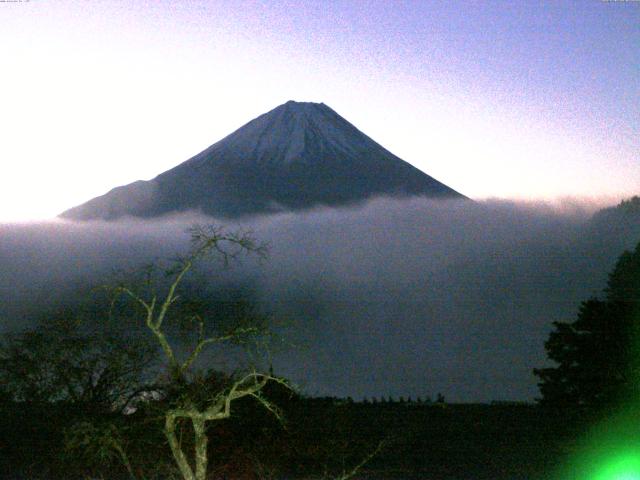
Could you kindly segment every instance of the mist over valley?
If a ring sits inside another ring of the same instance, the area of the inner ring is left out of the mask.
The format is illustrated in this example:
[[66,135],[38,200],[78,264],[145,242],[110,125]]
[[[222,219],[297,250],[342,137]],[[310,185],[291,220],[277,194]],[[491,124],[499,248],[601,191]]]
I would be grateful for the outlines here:
[[444,201],[416,197],[407,199],[377,198],[359,206],[346,208],[319,208],[232,221],[189,213],[144,220],[128,218],[117,221],[72,222],[68,221],[0,225],[0,315],[3,331],[31,326],[39,313],[87,293],[87,288],[109,282],[115,270],[128,270],[187,251],[190,242],[186,229],[195,224],[222,224],[229,230],[251,230],[256,238],[269,244],[270,252],[266,263],[248,257],[224,270],[219,262],[212,262],[199,277],[214,289],[246,289],[262,309],[289,325],[285,334],[294,346],[278,353],[274,361],[275,370],[298,383],[307,394],[361,397],[427,397],[441,393],[453,402],[485,402],[493,400],[533,400],[538,394],[532,368],[546,365],[543,345],[554,321],[566,321],[574,317],[581,301],[601,291],[614,262],[624,249],[634,248],[640,235],[637,212],[611,208],[594,213],[594,204],[577,202],[554,204],[501,201]]

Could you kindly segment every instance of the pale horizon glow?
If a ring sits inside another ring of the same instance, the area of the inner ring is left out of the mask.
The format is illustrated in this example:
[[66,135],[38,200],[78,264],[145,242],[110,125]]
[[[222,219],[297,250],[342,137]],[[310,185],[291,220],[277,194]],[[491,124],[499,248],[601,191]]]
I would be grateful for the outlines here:
[[289,100],[323,102],[387,149],[471,199],[504,198],[527,200],[587,199],[610,204],[639,193],[640,177],[640,4],[636,2],[520,2],[516,5],[493,2],[310,2],[292,1],[275,3],[254,1],[124,3],[57,1],[0,4],[3,80],[0,95],[1,222],[52,218],[60,212],[124,184],[153,177],[181,163],[259,115]]

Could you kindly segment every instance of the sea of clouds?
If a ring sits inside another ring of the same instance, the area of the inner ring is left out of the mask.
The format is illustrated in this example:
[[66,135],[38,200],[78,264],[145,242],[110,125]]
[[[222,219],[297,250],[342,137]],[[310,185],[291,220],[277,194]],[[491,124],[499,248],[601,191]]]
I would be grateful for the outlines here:
[[580,302],[603,291],[608,275],[622,251],[633,248],[640,239],[640,225],[619,225],[615,219],[592,216],[595,205],[578,201],[551,204],[498,201],[469,202],[379,198],[357,207],[337,209],[325,208],[228,222],[190,213],[160,219],[78,223],[63,221],[0,225],[0,328],[6,332],[32,325],[37,314],[91,286],[105,283],[116,269],[127,269],[185,252],[189,247],[188,227],[196,223],[225,225],[228,230],[251,230],[256,238],[270,245],[267,261],[248,257],[226,269],[216,261],[197,277],[215,287],[246,285],[262,309],[285,322],[290,345],[274,358],[276,372],[291,378],[308,394],[361,397],[424,397],[442,392],[448,401],[530,400],[538,395],[533,368],[546,365],[544,342],[555,321],[573,321]]

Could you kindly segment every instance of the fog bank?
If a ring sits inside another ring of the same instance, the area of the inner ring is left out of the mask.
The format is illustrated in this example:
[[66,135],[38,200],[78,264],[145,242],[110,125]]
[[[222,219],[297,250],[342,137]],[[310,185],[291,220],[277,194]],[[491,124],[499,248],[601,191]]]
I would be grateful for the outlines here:
[[640,240],[640,225],[621,225],[591,221],[591,205],[577,202],[561,205],[491,201],[475,202],[432,201],[416,198],[405,200],[378,199],[353,209],[322,209],[257,218],[233,224],[197,215],[183,215],[151,221],[128,220],[114,223],[97,222],[83,223],[55,222],[38,224],[0,225],[0,317],[6,330],[29,324],[36,313],[87,286],[104,283],[114,269],[127,268],[185,251],[189,244],[185,229],[194,223],[224,223],[230,229],[251,229],[258,239],[270,243],[270,256],[264,264],[248,259],[226,272],[217,263],[204,278],[218,285],[228,282],[251,285],[262,307],[290,323],[290,338],[298,345],[276,358],[276,371],[292,378],[309,393],[348,396],[433,396],[441,391],[449,401],[531,400],[537,395],[536,380],[530,370],[545,364],[544,343],[553,321],[572,321],[582,300],[600,292],[619,254]]

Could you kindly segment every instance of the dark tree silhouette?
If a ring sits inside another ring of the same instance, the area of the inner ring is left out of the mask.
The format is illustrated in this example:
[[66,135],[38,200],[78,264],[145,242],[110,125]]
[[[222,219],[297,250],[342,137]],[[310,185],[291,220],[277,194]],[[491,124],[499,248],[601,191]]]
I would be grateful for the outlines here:
[[6,334],[0,343],[0,383],[7,394],[15,401],[44,404],[65,403],[90,411],[110,411],[126,405],[126,400],[135,393],[142,382],[141,378],[156,356],[152,345],[139,339],[135,342],[124,333],[106,330],[95,323],[90,325],[76,313],[64,309],[45,317],[35,329],[25,331],[19,334]]
[[554,322],[555,329],[551,333],[545,345],[548,356],[558,366],[533,370],[540,379],[541,403],[553,406],[573,408],[582,411],[598,412],[606,408],[639,398],[640,390],[640,289],[640,243],[633,251],[627,251],[622,254],[611,273],[602,298],[592,298],[582,303],[576,320],[572,323]]

